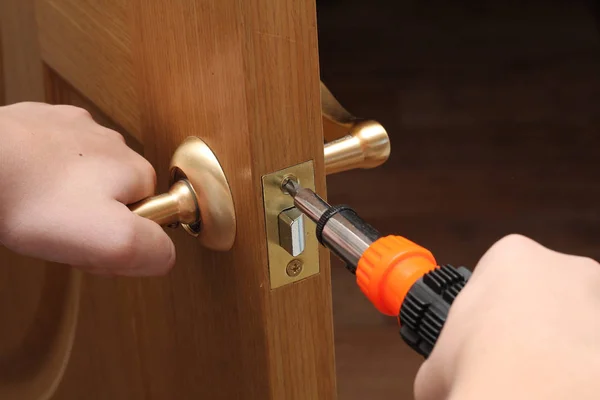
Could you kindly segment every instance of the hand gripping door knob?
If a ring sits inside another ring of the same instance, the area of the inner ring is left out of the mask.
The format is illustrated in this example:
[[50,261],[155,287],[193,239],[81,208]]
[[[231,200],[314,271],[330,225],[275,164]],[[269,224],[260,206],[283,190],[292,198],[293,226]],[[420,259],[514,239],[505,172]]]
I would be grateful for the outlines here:
[[236,231],[236,218],[232,194],[223,170],[212,150],[200,139],[196,137],[189,137],[176,150],[171,160],[170,170],[171,178],[171,187],[167,193],[145,199],[129,206],[132,212],[143,217],[150,219],[163,226],[176,227],[180,225],[189,233],[197,238],[204,247],[219,251],[227,251],[234,245]]

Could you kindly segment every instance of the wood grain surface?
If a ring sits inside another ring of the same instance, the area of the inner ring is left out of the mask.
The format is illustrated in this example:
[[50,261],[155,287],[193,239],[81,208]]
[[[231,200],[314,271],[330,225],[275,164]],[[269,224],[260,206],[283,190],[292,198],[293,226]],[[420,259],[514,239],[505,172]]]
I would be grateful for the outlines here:
[[45,97],[43,80],[42,65],[35,21],[34,0],[2,0],[0,4],[0,25],[3,51],[5,82],[5,102],[10,103],[26,100],[33,101],[43,101]]
[[[67,289],[74,283],[68,270],[37,260],[20,256],[0,247],[0,354],[0,397],[16,399],[42,398],[52,393],[64,371],[65,357],[70,348],[69,332],[75,321],[70,319],[74,314],[67,315],[62,312],[69,304],[74,305]],[[0,23],[2,50],[3,89],[0,97],[8,104],[21,101],[45,101],[44,77],[37,39],[37,31],[35,26],[33,1],[5,0],[0,3]]]
[[[144,330],[153,343],[169,344],[171,352],[149,351],[144,354],[150,379],[152,369],[168,363],[174,369],[168,378],[147,380],[148,390],[157,398],[171,397],[174,386],[187,395],[210,398],[287,399],[327,399],[335,397],[335,386],[328,255],[322,250],[320,275],[274,291],[269,290],[266,246],[260,183],[262,175],[311,159],[315,160],[317,189],[324,193],[323,144],[320,115],[315,2],[278,0],[175,2],[137,0],[132,13],[135,17],[133,44],[139,86],[146,154],[156,165],[160,183],[164,186],[170,153],[186,136],[195,134],[202,137],[218,156],[231,185],[238,219],[237,242],[229,254],[213,254],[200,250],[191,240],[178,240],[178,249],[184,257],[165,290],[181,297],[177,309],[168,309],[169,315],[187,314],[169,330],[159,318],[145,318]],[[141,312],[149,316],[162,306],[157,295],[152,297]]]
[[40,47],[44,61],[70,84],[94,103],[96,107],[136,138],[141,139],[139,107],[135,88],[130,45],[131,23],[129,2],[122,0],[105,0],[101,2],[90,0],[38,0],[36,10],[37,22],[39,29]]
[[[175,147],[189,134],[204,138],[219,157],[232,187],[239,222],[237,242],[232,252],[221,255],[204,250],[183,231],[171,232],[178,249],[178,265],[168,277],[153,279],[111,279],[86,276],[81,291],[79,321],[69,363],[55,399],[163,399],[172,398],[327,399],[335,397],[335,383],[329,266],[327,252],[321,251],[321,274],[273,292],[269,289],[260,181],[261,175],[314,158],[318,191],[324,191],[315,5],[310,1],[256,1],[241,3],[234,1],[134,2],[108,1],[101,7],[89,1],[38,0],[36,12],[43,58],[54,71],[49,76],[59,101],[87,108],[98,122],[132,135],[128,143],[144,153],[157,167],[160,189],[165,190],[168,162]],[[29,301],[32,311],[39,307],[39,288],[22,286],[19,301]],[[121,38],[127,41],[129,31],[136,53],[124,53]],[[33,365],[43,352],[34,350],[23,358]],[[8,333],[19,339],[21,332],[13,328]],[[35,97],[26,92],[18,94],[24,99]],[[137,126],[135,108],[143,118]],[[39,329],[40,336],[50,331]]]
[[[0,332],[0,397],[21,400],[50,398],[58,386],[69,360],[78,313],[78,303],[81,274],[65,267],[17,255],[0,246],[0,318],[3,328]],[[35,82],[44,82],[44,77],[49,78],[49,74],[43,74],[39,55],[24,48],[15,52],[9,51],[10,57],[6,59],[7,63],[19,62],[28,58],[31,63],[28,68],[20,69],[10,64],[5,77],[12,87],[6,96],[11,101],[42,100],[36,96],[41,91],[48,102],[56,102],[53,83],[47,80],[44,86],[36,89]],[[4,21],[12,16],[18,19],[26,4],[16,4],[11,8],[5,7]],[[3,48],[18,48],[18,41],[12,41]],[[23,93],[13,82],[22,83]],[[37,64],[40,68],[33,68]]]
[[[45,62],[54,70],[100,109],[139,141],[143,140],[141,132],[139,107],[134,77],[133,54],[133,45],[131,39],[132,14],[128,2],[124,0],[107,0],[100,3],[93,0],[37,0],[36,12],[38,28],[40,32],[40,47]],[[338,126],[323,118],[323,124],[327,127],[325,140],[330,141],[345,135]]]

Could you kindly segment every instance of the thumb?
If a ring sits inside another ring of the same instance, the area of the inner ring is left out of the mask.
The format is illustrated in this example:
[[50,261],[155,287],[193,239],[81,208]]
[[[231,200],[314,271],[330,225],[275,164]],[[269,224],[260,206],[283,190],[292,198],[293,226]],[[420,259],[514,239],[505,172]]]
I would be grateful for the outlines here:
[[17,218],[9,227],[10,232],[6,235],[5,245],[17,252],[54,262],[68,264],[93,273],[130,276],[159,275],[166,273],[175,264],[175,250],[173,242],[158,224],[133,214],[127,206],[112,199],[104,199],[91,202],[57,202],[45,205],[42,212],[32,213],[26,218]]
[[[134,214],[122,203],[113,201],[104,205],[103,211],[95,210],[93,228],[88,233],[85,242],[81,242],[80,251],[85,255],[86,263],[90,272],[114,274],[128,276],[162,275],[170,270],[175,262],[175,248],[172,241],[163,229],[159,225],[152,221]],[[85,269],[86,265],[80,266]]]

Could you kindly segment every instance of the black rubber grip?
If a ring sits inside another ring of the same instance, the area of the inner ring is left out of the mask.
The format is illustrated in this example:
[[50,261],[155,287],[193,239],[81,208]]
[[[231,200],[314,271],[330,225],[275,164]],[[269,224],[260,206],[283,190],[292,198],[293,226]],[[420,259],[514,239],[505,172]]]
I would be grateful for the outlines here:
[[324,227],[331,218],[337,214],[343,211],[349,211],[356,214],[353,209],[346,205],[337,205],[331,207],[324,212],[318,221],[316,225],[316,237],[319,243],[325,246],[322,235]]
[[464,267],[455,268],[449,265],[444,265],[428,273],[418,280],[410,289],[401,307],[399,316],[400,328],[400,334],[407,344],[420,354],[427,358],[431,352],[437,340],[446,321],[450,307],[455,299],[467,282],[471,275],[470,271]]

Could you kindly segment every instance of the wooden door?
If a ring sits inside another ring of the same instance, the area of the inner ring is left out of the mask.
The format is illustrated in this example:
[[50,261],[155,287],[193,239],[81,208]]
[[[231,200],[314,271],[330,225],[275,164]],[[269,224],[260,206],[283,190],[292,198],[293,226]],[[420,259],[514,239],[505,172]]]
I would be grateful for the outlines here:
[[74,104],[88,109],[97,121],[124,133],[130,146],[145,155],[157,169],[159,192],[167,189],[169,159],[177,146],[188,136],[199,136],[213,149],[223,167],[232,190],[238,224],[234,249],[223,254],[202,249],[185,231],[172,231],[178,254],[177,266],[167,277],[142,279],[102,278],[80,274],[65,266],[48,264],[0,251],[0,399],[333,399],[335,387],[329,261],[326,251],[319,249],[320,273],[277,289],[270,289],[261,180],[262,176],[312,159],[317,192],[325,193],[315,0],[3,0],[0,4],[6,103],[29,100]]

